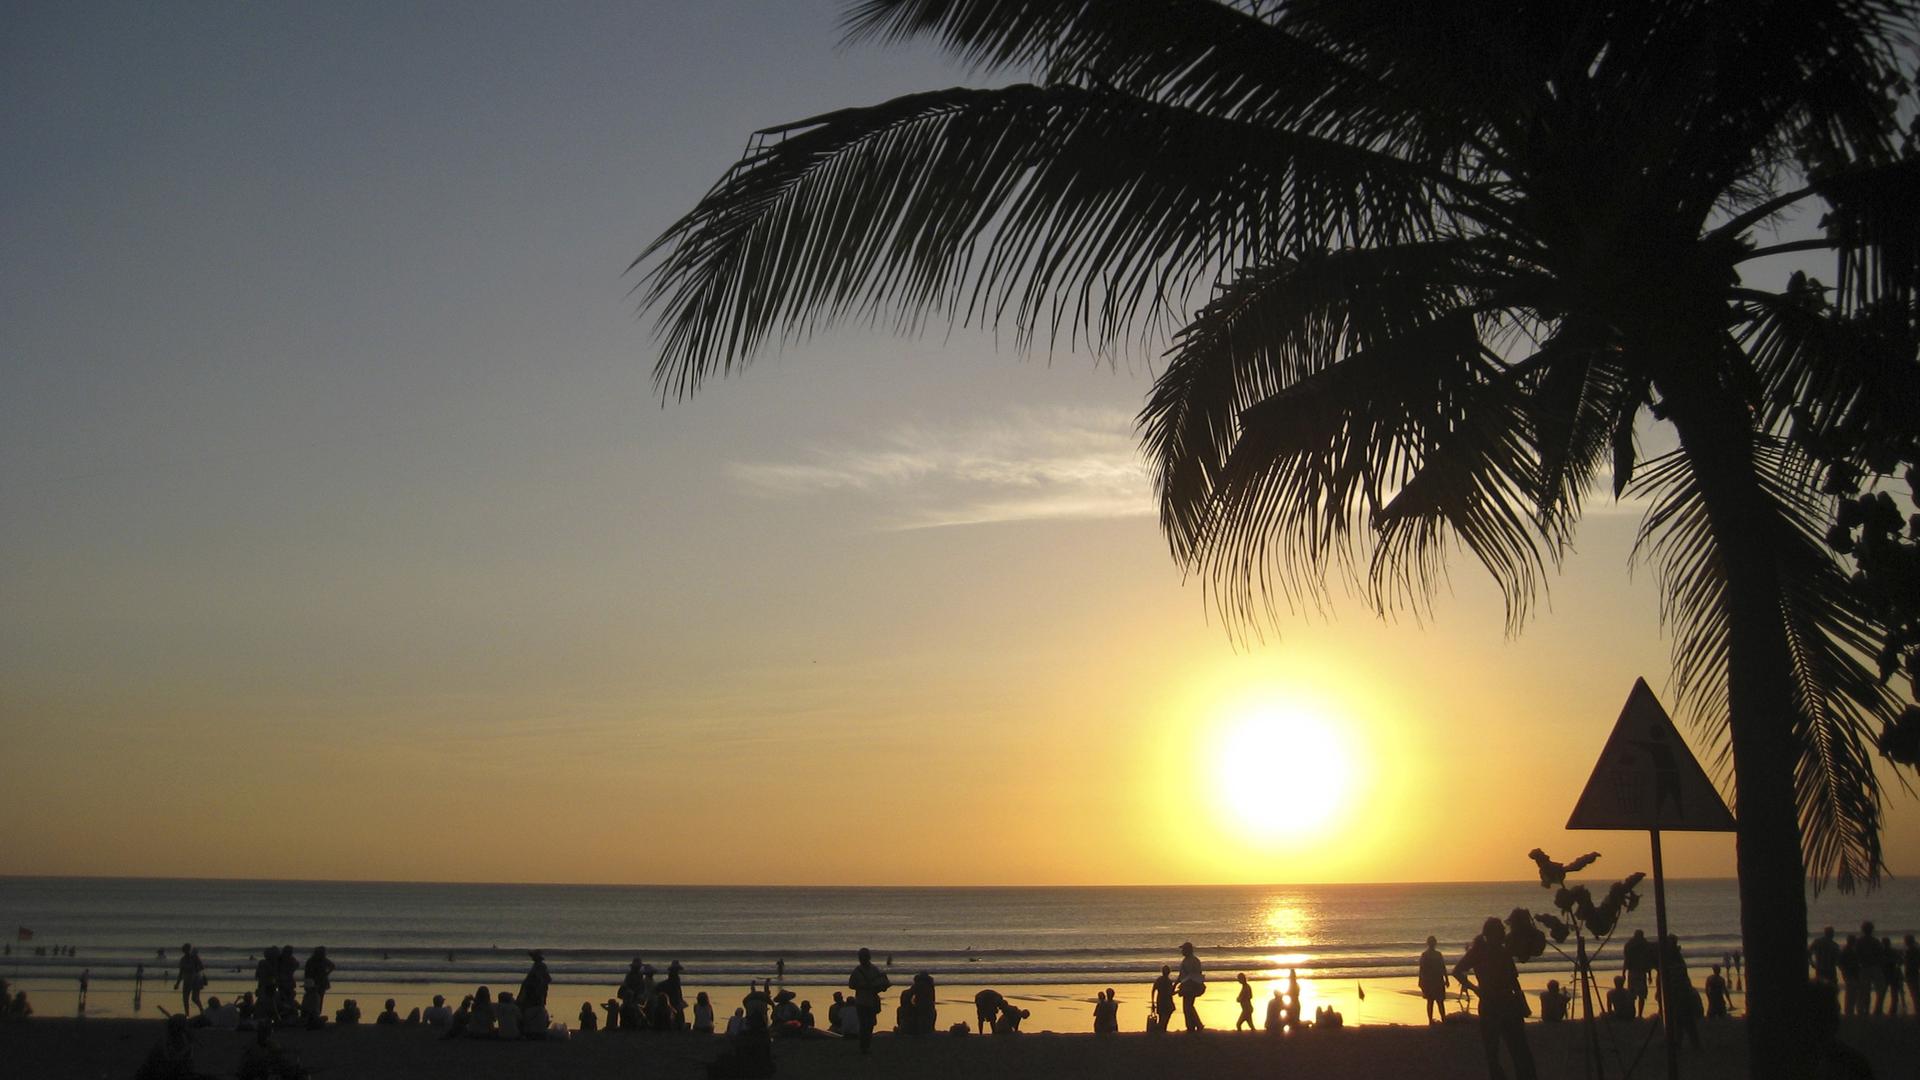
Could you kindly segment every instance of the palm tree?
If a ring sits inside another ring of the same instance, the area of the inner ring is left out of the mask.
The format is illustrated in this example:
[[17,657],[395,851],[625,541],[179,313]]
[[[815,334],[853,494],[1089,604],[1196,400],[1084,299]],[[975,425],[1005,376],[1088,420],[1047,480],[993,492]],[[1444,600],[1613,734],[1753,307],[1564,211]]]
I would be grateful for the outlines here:
[[[1826,478],[1803,447],[1825,427],[1858,422],[1864,401],[1920,402],[1913,311],[1920,266],[1920,165],[1899,132],[1918,18],[1913,0],[1275,0],[862,0],[848,9],[850,39],[930,38],[981,70],[1027,73],[1036,83],[937,90],[767,128],[697,205],[635,261],[665,341],[654,375],[663,396],[686,395],[777,341],[850,317],[916,330],[926,317],[1012,327],[1020,346],[1171,346],[1140,421],[1171,548],[1240,628],[1345,577],[1383,610],[1426,603],[1450,546],[1464,546],[1502,587],[1514,628],[1567,544],[1585,499],[1602,483],[1651,499],[1638,549],[1659,566],[1683,709],[1712,741],[1737,797],[1739,867],[1755,1073],[1804,1074],[1806,881],[1875,882],[1882,868],[1872,737],[1896,705],[1860,660],[1873,652],[1873,621],[1823,542]],[[1755,259],[1790,253],[1835,259],[1835,289],[1802,275],[1773,290],[1742,278]],[[1637,431],[1670,448],[1643,461]]]

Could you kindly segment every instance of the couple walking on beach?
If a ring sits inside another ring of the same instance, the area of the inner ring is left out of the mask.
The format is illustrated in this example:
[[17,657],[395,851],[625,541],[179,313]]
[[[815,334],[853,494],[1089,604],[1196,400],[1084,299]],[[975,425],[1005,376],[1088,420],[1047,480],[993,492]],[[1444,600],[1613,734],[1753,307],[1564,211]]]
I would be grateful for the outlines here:
[[1174,997],[1177,991],[1182,1003],[1182,1015],[1186,1031],[1195,1032],[1205,1030],[1194,1004],[1195,999],[1205,993],[1206,986],[1202,966],[1191,942],[1183,942],[1180,947],[1182,957],[1177,978],[1173,974],[1171,966],[1164,966],[1160,975],[1152,984],[1151,993],[1154,1014],[1151,1020],[1150,1030],[1159,1031],[1169,1030],[1172,1017]]

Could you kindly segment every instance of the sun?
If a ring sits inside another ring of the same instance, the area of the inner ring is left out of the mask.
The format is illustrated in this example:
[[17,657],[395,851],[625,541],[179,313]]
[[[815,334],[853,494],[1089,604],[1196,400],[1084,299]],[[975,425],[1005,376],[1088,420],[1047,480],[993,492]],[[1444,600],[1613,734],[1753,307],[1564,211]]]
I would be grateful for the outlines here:
[[1218,742],[1215,776],[1222,807],[1235,826],[1252,839],[1293,843],[1320,836],[1349,799],[1352,778],[1349,753],[1339,728],[1323,716],[1298,706],[1269,704],[1247,709],[1224,726]]

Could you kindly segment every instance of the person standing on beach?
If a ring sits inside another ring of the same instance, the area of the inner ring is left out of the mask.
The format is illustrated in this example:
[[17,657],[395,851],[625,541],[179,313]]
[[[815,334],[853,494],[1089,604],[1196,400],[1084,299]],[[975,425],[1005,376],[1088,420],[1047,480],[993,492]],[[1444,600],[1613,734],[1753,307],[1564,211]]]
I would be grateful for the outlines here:
[[[1445,1021],[1448,978],[1444,956],[1437,948],[1437,937],[1429,936],[1426,940],[1427,949],[1419,956],[1418,985],[1425,1003],[1428,1024]],[[1436,1022],[1436,1006],[1438,1015]]]
[[1186,1031],[1193,1032],[1204,1030],[1204,1025],[1201,1021],[1194,1005],[1194,1000],[1205,992],[1205,982],[1201,964],[1190,941],[1179,946],[1182,954],[1179,971],[1178,988],[1182,1003],[1182,1012]]
[[254,1015],[257,1023],[269,1029],[278,1018],[279,947],[268,947],[262,957],[256,964],[254,972],[256,983]]
[[[1498,1059],[1499,1043],[1506,1042],[1517,1080],[1536,1080],[1537,1075],[1524,1027],[1527,1006],[1519,982],[1516,963],[1507,945],[1505,925],[1496,916],[1485,919],[1482,931],[1453,969],[1452,976],[1480,996],[1479,1021],[1481,1039],[1490,1077],[1494,1080],[1505,1080]],[[1477,985],[1465,975],[1471,971],[1478,977]]]
[[308,1029],[317,1029],[323,1026],[325,1017],[324,1006],[325,995],[330,987],[330,977],[336,966],[328,957],[325,946],[316,946],[305,962],[303,973],[305,997],[302,1003],[302,1013]]
[[890,979],[872,963],[870,950],[862,947],[857,954],[858,964],[849,977],[848,986],[854,993],[853,1001],[857,1014],[860,1046],[863,1054],[869,1053],[873,1030],[882,1006],[881,994],[890,987]]
[[546,1008],[548,992],[552,979],[545,963],[543,952],[534,950],[529,953],[532,964],[520,987],[519,1004],[523,1010]]
[[1150,1018],[1149,1033],[1163,1032],[1167,1030],[1172,1016],[1174,993],[1174,986],[1170,966],[1163,965],[1162,971],[1151,987],[1151,995],[1153,1014]]
[[1636,930],[1622,950],[1624,970],[1627,980],[1627,987],[1634,1000],[1635,1017],[1643,1015],[1645,1003],[1649,993],[1649,977],[1655,966],[1656,958],[1652,943],[1647,940],[1643,931]]
[[191,944],[182,944],[179,976],[174,981],[174,987],[182,992],[182,1013],[186,1014],[191,1009],[204,1012],[199,990],[205,985],[203,962]]
[[1241,972],[1237,977],[1239,988],[1236,1000],[1240,1007],[1239,1015],[1235,1023],[1234,1030],[1238,1033],[1243,1023],[1248,1031],[1257,1031],[1253,1016],[1253,991],[1245,973]]

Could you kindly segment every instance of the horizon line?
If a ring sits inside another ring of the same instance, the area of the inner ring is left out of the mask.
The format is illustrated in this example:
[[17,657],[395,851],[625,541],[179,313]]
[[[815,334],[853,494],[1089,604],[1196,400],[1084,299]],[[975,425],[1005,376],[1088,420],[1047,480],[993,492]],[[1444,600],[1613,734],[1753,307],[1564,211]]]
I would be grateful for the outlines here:
[[[49,880],[254,883],[267,884],[445,885],[450,886],[523,886],[573,888],[764,889],[1153,889],[1288,888],[1311,886],[1395,887],[1429,885],[1538,885],[1537,879],[1448,879],[1385,881],[1333,881],[1325,880],[1255,883],[1242,882],[1134,883],[825,883],[767,882],[755,883],[681,882],[434,880],[332,878],[298,878],[117,874],[56,874],[0,873],[0,880]],[[1668,876],[1667,881],[1738,881],[1734,875]],[[1897,879],[1889,873],[1883,882]]]

